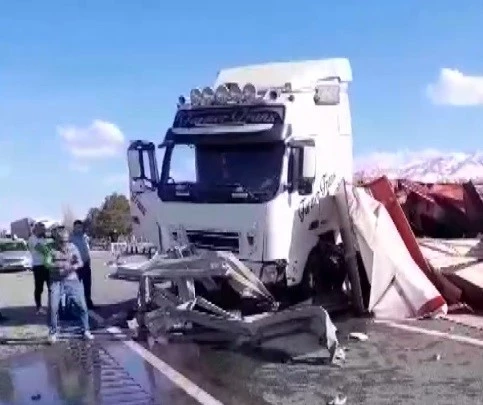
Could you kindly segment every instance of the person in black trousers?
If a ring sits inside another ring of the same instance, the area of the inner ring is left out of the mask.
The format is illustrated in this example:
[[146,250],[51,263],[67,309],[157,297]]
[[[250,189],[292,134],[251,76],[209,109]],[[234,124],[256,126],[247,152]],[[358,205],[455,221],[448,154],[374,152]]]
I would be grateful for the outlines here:
[[45,314],[45,311],[42,307],[41,299],[45,283],[49,289],[49,271],[45,264],[45,257],[44,250],[47,243],[45,225],[39,221],[33,228],[33,233],[28,240],[28,244],[32,257],[32,267],[34,278],[34,297],[37,314]]
[[85,234],[84,225],[81,220],[75,220],[72,234],[70,240],[77,248],[80,254],[83,265],[77,272],[79,279],[83,284],[86,304],[89,310],[94,309],[95,307],[92,301],[91,295],[92,277],[91,266],[90,249],[87,235]]

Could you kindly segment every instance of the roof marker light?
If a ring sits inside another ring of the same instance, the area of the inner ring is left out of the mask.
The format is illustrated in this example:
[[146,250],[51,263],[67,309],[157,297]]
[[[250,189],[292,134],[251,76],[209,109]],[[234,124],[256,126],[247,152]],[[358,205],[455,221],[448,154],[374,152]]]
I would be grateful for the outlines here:
[[225,104],[229,101],[230,97],[230,94],[228,89],[226,85],[223,84],[218,86],[215,92],[215,98],[216,102],[221,104]]
[[203,103],[208,105],[213,104],[213,103],[215,100],[215,93],[211,87],[205,87],[202,92],[202,95]]
[[227,86],[230,94],[230,100],[237,103],[242,101],[243,97],[242,91],[237,83],[231,83]]
[[190,100],[191,104],[196,105],[200,105],[202,101],[202,92],[197,88],[195,88],[190,91]]
[[257,93],[256,87],[252,84],[251,83],[247,83],[243,88],[242,93],[244,101],[253,101],[256,99]]
[[268,92],[268,96],[269,100],[274,101],[278,98],[278,94],[279,95],[277,90],[273,89],[272,89]]

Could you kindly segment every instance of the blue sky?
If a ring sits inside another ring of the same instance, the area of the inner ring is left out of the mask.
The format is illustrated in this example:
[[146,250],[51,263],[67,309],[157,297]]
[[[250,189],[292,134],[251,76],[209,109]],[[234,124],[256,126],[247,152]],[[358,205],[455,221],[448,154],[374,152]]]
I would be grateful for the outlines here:
[[[115,124],[126,139],[146,138],[160,141],[172,118],[178,95],[193,87],[211,84],[219,68],[254,63],[339,56],[351,59],[354,75],[351,90],[355,154],[362,158],[379,151],[395,153],[406,150],[417,151],[430,148],[446,151],[472,151],[481,148],[483,90],[481,50],[483,1],[469,0],[455,5],[454,1],[423,2],[414,0],[389,2],[365,1],[318,2],[305,0],[280,2],[246,0],[240,4],[217,0],[173,2],[154,1],[124,2],[111,0],[74,2],[46,0],[42,2],[4,1],[0,13],[0,150],[0,225],[25,215],[59,217],[61,204],[70,204],[77,215],[83,215],[88,207],[99,204],[108,192],[127,189],[125,153],[122,143],[109,143],[109,156],[93,156],[92,147],[104,145],[102,139],[85,140],[74,149],[58,133],[70,127],[74,136],[97,120]],[[426,90],[431,82],[436,85],[432,98]],[[455,69],[447,71],[440,77],[442,68]],[[74,156],[75,150],[85,156]]]

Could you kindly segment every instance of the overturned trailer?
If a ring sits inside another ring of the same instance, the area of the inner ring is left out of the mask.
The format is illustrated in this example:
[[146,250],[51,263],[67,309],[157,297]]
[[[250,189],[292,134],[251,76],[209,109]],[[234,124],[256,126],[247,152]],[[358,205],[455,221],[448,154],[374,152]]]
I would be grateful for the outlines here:
[[403,179],[393,180],[393,186],[401,204],[404,212],[417,236],[422,237],[445,238],[449,239],[474,237],[483,232],[483,194],[482,185],[469,181],[462,183],[435,183],[429,184]]

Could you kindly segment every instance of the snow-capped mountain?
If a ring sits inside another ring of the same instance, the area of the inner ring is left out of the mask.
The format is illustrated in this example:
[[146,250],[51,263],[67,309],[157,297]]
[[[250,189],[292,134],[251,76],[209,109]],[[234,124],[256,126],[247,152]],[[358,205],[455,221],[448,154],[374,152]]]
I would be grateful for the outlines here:
[[483,152],[476,152],[472,154],[460,153],[451,153],[435,156],[415,158],[396,166],[392,165],[385,161],[380,164],[379,162],[366,163],[358,168],[355,174],[355,178],[372,178],[384,175],[391,179],[402,178],[429,183],[436,182],[473,180],[474,181],[483,181]]

